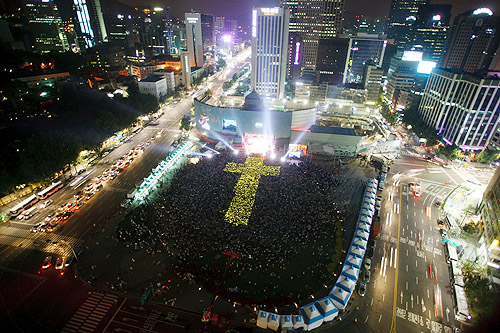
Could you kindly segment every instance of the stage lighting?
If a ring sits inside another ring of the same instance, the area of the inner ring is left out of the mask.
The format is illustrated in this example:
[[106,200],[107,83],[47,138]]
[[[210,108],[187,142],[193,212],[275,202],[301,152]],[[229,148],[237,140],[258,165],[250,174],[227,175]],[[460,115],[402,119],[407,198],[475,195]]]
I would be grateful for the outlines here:
[[281,162],[283,162],[287,159],[286,158],[284,155],[281,159]]
[[234,155],[238,155],[239,154],[239,150],[234,150],[233,154],[234,152]]
[[270,157],[273,161],[275,159],[276,155],[273,153],[271,153]]

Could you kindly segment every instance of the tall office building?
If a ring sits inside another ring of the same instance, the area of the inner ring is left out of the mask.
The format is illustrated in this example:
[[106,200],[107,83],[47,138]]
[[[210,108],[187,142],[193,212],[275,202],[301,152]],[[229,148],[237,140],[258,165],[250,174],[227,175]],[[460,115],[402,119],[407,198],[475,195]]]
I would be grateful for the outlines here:
[[480,244],[484,244],[480,249],[484,254],[490,275],[491,280],[496,284],[500,284],[500,248],[499,244],[500,238],[500,227],[499,223],[500,217],[500,168],[497,168],[486,189],[479,207],[480,221]]
[[109,41],[108,40],[107,32],[101,8],[100,0],[73,0],[74,5],[73,7],[76,13],[76,20],[77,24],[76,27],[77,35],[80,40],[80,47],[90,48],[97,44]]
[[203,67],[204,61],[203,57],[204,53],[202,31],[201,13],[185,13],[186,39],[187,49],[189,53],[189,58],[191,67]]
[[[280,0],[280,6],[290,9],[290,25],[289,27],[290,33],[298,35],[302,41],[300,54],[301,68],[315,70],[318,50],[319,39],[326,39],[336,37],[341,31],[341,25],[343,16],[344,0]],[[292,65],[292,60],[288,59],[288,66]]]
[[332,38],[319,40],[317,60],[317,71],[319,71],[320,77],[320,81],[328,81],[328,83],[338,85],[342,84],[346,65],[346,61],[350,40],[347,36],[343,36]]
[[384,29],[387,23],[387,18],[361,15],[355,17],[354,28],[355,33],[361,33],[374,34],[379,35],[384,33]]
[[388,39],[394,39],[394,44],[401,50],[407,49],[411,41],[411,37],[412,27],[417,20],[418,10],[421,5],[425,5],[429,3],[429,0],[392,0],[387,25]]
[[382,82],[383,70],[382,68],[378,67],[374,63],[370,63],[365,65],[364,82],[363,87],[366,91],[366,101],[372,103],[376,102],[379,94]]
[[500,121],[500,78],[487,75],[483,76],[468,74],[452,69],[434,69],[431,74],[426,84],[422,99],[419,106],[419,113],[423,121],[429,126],[434,128],[447,144],[454,144],[465,150],[482,150],[487,147]]
[[365,70],[365,65],[368,63],[373,63],[378,67],[382,66],[387,40],[381,36],[377,35],[361,34],[361,33],[356,36],[350,37],[349,42],[348,50],[343,77],[343,83],[362,83]]
[[201,14],[201,23],[202,37],[202,41],[203,49],[204,53],[210,53],[214,51],[215,45],[215,24],[213,15],[205,14]]
[[57,7],[53,0],[24,0],[24,6],[28,20],[28,25],[34,40],[34,45],[38,53],[45,53],[53,51],[61,51],[61,52],[69,50],[69,46],[62,22],[62,20]]
[[251,62],[251,86],[261,95],[280,99],[284,97],[284,89],[286,69],[286,59],[288,50],[289,26],[289,10],[286,8],[274,7],[276,8],[254,8],[252,12],[252,32],[251,45],[252,49]]
[[399,92],[397,91],[410,91],[414,84],[420,62],[422,58],[422,52],[410,51],[405,51],[402,56],[392,57],[387,73],[387,78],[388,82],[386,94],[390,100],[394,100],[394,94]]
[[469,72],[474,72],[479,70],[488,69],[500,40],[500,17],[493,15],[492,11],[487,8],[479,8],[479,9],[468,11],[457,16],[454,21],[448,41],[447,51],[442,63],[442,67],[452,67]]
[[429,61],[440,63],[441,58],[445,52],[446,40],[450,27],[449,25],[451,17],[451,5],[424,5],[419,8],[416,21],[413,27],[412,38],[412,42],[413,46],[420,47],[423,52],[423,59]]
[[180,54],[182,73],[182,82],[187,89],[191,89],[191,74],[190,55],[188,51],[181,50]]
[[170,7],[138,7],[134,17],[134,24],[139,35],[141,44],[150,50],[151,55],[168,54],[173,53],[174,45],[174,39],[173,24],[170,12]]

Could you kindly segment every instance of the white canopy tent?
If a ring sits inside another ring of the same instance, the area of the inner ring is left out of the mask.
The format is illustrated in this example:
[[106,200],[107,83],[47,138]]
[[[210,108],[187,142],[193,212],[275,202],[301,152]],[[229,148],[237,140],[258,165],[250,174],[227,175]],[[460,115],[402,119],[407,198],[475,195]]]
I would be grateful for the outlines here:
[[290,329],[294,327],[292,319],[292,315],[281,315],[281,321],[280,323],[282,328],[285,329]]
[[369,232],[366,231],[366,229],[363,229],[357,228],[354,236],[357,237],[361,238],[365,240],[368,240],[369,238]]
[[361,268],[362,262],[362,258],[360,258],[351,254],[349,254],[345,263],[345,265],[349,265],[353,266],[357,268]]
[[353,245],[355,245],[361,248],[362,248],[366,249],[367,243],[367,241],[363,239],[356,237],[354,238],[353,239]]
[[293,328],[296,329],[305,328],[306,325],[305,324],[302,315],[294,315],[292,316],[293,322]]
[[335,285],[336,286],[341,288],[349,292],[352,292],[356,285],[356,280],[350,278],[344,275],[341,275],[338,279]]
[[276,314],[271,314],[268,323],[268,329],[275,330],[273,331],[278,331],[280,324],[280,315]]
[[342,270],[341,275],[343,275],[357,281],[357,280],[359,276],[359,272],[360,272],[359,268],[354,267],[349,265],[344,265]]
[[317,306],[317,307],[324,317],[323,320],[325,322],[333,320],[338,314],[339,310],[333,305],[331,298],[327,296],[315,302]]
[[354,245],[352,245],[349,251],[349,254],[352,255],[353,255],[362,259],[364,256],[366,250],[364,248],[360,248]]
[[323,322],[323,316],[316,307],[314,303],[310,303],[310,304],[304,306],[299,309],[300,313],[301,313],[303,318],[306,325],[305,329],[309,331],[314,329],[320,326]]
[[340,310],[344,310],[353,292],[349,292],[337,286],[336,285],[333,289],[331,294],[329,295],[335,307],[336,307]]
[[267,329],[268,327],[268,323],[270,315],[270,313],[265,311],[259,310],[257,318],[257,326],[260,328]]

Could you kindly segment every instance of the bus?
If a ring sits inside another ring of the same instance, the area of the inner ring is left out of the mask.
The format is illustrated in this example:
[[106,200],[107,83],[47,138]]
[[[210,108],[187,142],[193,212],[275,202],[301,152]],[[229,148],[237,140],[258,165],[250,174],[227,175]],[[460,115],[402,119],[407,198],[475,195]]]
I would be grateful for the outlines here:
[[469,313],[468,305],[465,294],[464,288],[460,286],[456,285],[454,285],[453,293],[454,299],[454,304],[455,316],[456,320],[460,321],[465,322],[471,319],[471,317]]
[[455,246],[449,243],[446,243],[445,248],[445,257],[447,262],[449,263],[453,261],[458,262],[458,256],[457,251]]
[[17,205],[10,209],[10,211],[9,211],[12,216],[16,216],[22,211],[27,209],[31,207],[39,201],[39,199],[36,195],[32,195]]
[[52,183],[52,185],[37,193],[37,196],[42,199],[45,199],[53,194],[63,187],[63,185],[62,181],[57,181],[59,182]]

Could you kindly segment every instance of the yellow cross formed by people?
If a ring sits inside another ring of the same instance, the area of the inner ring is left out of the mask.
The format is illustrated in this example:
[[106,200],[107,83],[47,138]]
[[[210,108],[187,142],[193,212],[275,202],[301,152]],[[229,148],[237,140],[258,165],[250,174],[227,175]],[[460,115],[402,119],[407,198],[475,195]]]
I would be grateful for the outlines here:
[[263,164],[264,159],[256,157],[247,157],[247,158],[244,164],[233,163],[229,162],[223,171],[227,172],[242,173],[234,189],[235,194],[225,216],[225,221],[235,225],[247,225],[255,201],[255,197],[261,176],[278,176],[280,173],[280,166],[267,166]]

